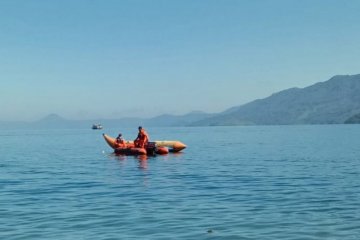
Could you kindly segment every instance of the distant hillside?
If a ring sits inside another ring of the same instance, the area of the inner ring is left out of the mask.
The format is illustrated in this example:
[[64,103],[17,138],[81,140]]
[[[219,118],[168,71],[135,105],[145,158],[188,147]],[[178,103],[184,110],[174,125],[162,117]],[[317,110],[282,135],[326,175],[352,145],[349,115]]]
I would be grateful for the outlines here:
[[90,129],[92,126],[92,124],[99,123],[105,128],[117,128],[132,127],[136,128],[140,125],[148,127],[161,127],[182,126],[186,126],[195,121],[198,121],[208,117],[214,116],[214,114],[210,114],[198,111],[196,111],[183,115],[163,115],[152,118],[147,119],[143,118],[131,118],[109,119],[78,120],[69,120],[62,117],[56,114],[51,114],[43,118],[38,121],[32,122],[0,122],[0,129],[34,129],[62,129],[66,128],[71,129],[78,128],[76,129],[86,128]]
[[183,126],[187,126],[193,122],[201,120],[208,117],[214,116],[214,114],[210,114],[198,111],[196,111],[183,115],[174,115],[166,114],[162,115],[152,118],[144,119],[146,118],[132,118],[110,119],[99,119],[95,121],[101,123],[105,127],[136,127],[140,125],[151,127],[162,127]]
[[360,113],[358,114],[357,114],[347,119],[344,123],[347,124],[360,124]]
[[183,115],[178,116],[174,115],[170,115],[166,114],[155,117],[144,121],[144,124],[148,126],[187,126],[192,123],[207,118],[211,117],[216,115],[217,114],[212,114],[206,113],[199,111],[193,111],[193,112]]
[[293,88],[276,93],[264,99],[257,100],[241,106],[231,108],[214,117],[201,120],[192,124],[196,126],[231,125],[266,125],[289,124],[330,124],[343,123],[350,117],[360,112],[360,75],[354,75],[336,76],[325,82],[321,82],[305,88]]
[[147,119],[141,118],[104,119],[82,120],[71,120],[65,119],[55,114],[51,114],[41,120],[34,122],[0,122],[0,128],[4,129],[15,128],[91,128],[92,124],[97,123],[101,124],[106,128],[136,127],[140,125],[148,127],[191,126],[260,125],[303,124],[328,124],[355,123],[360,123],[360,74],[358,75],[350,75],[336,76],[325,82],[320,82],[308,87],[302,88],[292,88],[274,94],[266,98],[253,101],[247,104],[230,108],[223,112],[216,114],[210,114],[198,111],[179,116],[166,114]]

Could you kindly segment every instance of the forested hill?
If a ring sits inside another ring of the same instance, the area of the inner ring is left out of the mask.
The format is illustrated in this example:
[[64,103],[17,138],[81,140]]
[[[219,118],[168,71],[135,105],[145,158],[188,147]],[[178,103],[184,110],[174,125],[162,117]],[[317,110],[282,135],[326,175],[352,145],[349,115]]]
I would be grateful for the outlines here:
[[209,118],[193,123],[193,125],[203,126],[222,125],[267,125],[290,124],[330,124],[343,123],[352,116],[360,113],[360,74],[356,75],[343,75],[335,76],[324,82],[320,82],[305,88],[293,88],[276,93],[267,98],[256,100],[247,104],[231,108],[221,113],[214,117]]

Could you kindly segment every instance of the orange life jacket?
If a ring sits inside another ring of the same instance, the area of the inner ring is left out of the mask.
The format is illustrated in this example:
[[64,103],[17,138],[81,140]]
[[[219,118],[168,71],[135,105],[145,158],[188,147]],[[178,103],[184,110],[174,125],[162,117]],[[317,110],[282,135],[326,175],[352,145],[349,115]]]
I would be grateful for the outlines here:
[[137,147],[144,148],[147,144],[149,140],[149,137],[147,133],[144,129],[141,129],[138,134],[137,138],[134,141],[135,146]]
[[127,146],[126,141],[122,138],[117,138],[116,140],[116,144],[117,148],[126,148]]

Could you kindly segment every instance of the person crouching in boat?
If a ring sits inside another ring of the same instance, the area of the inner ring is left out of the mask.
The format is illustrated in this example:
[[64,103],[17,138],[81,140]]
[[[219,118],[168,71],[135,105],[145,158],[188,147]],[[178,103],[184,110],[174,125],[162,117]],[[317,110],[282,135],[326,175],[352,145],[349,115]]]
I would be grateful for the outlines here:
[[116,139],[116,144],[117,148],[126,148],[127,146],[126,142],[122,136],[122,135],[120,132],[118,136]]
[[144,147],[148,144],[149,138],[149,137],[146,131],[140,126],[139,125],[138,130],[139,130],[137,138],[134,141],[134,142],[135,147],[142,148],[146,148]]

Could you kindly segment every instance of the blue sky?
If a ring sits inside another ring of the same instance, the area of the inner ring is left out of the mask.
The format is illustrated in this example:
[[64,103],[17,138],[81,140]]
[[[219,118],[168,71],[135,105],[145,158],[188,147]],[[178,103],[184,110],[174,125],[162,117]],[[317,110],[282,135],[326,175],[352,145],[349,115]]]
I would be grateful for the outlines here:
[[194,110],[209,112],[219,112],[291,87],[304,87],[340,74],[358,74],[360,50],[360,0],[240,0],[236,1],[228,0],[130,0],[0,0],[0,120],[37,120],[53,112],[70,119],[117,118],[130,116],[150,117],[165,113],[174,114],[184,114]]

